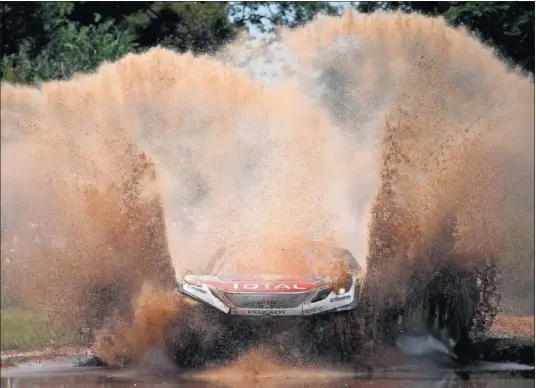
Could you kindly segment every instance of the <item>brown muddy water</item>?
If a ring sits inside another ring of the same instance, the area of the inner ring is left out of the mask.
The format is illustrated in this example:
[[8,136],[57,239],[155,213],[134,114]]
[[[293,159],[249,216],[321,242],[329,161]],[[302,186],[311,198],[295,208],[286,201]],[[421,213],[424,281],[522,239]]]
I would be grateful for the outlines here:
[[59,364],[53,365],[41,364],[38,369],[25,366],[2,372],[2,387],[10,388],[77,387],[142,387],[160,387],[165,386],[176,387],[296,387],[309,388],[332,387],[377,387],[381,388],[400,387],[511,387],[533,387],[535,382],[533,371],[513,371],[520,366],[490,365],[480,365],[476,371],[460,371],[428,367],[406,366],[391,370],[378,370],[371,376],[364,372],[357,372],[327,368],[303,369],[289,369],[270,373],[222,375],[221,371],[193,373],[182,376],[172,372],[146,373],[135,371],[123,371],[116,373],[98,368],[76,368],[72,366],[72,360],[65,360],[63,367]]
[[79,366],[81,359],[67,357],[45,362],[20,365],[14,368],[2,371],[2,387],[40,387],[160,387],[164,386],[197,387],[301,387],[305,388],[322,387],[442,387],[534,387],[534,367],[511,363],[476,362],[465,368],[458,367],[450,358],[445,356],[441,346],[435,346],[423,337],[406,338],[403,346],[399,346],[396,357],[391,359],[391,365],[371,371],[360,371],[344,365],[323,365],[296,367],[274,364],[263,358],[248,357],[246,363],[237,362],[229,365],[190,371],[177,369],[164,354],[162,349],[153,348],[139,364],[121,369]]

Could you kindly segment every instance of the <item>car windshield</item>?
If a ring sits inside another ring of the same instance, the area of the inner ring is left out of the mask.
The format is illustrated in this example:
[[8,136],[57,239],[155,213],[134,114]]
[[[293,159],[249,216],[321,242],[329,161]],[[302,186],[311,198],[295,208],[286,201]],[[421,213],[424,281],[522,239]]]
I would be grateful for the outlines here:
[[214,266],[212,270],[212,274],[221,276],[235,274],[274,274],[289,275],[310,274],[322,272],[319,267],[332,261],[333,256],[331,250],[325,243],[314,241],[298,241],[300,242],[285,245],[281,244],[253,244],[237,243],[220,250],[213,258]]

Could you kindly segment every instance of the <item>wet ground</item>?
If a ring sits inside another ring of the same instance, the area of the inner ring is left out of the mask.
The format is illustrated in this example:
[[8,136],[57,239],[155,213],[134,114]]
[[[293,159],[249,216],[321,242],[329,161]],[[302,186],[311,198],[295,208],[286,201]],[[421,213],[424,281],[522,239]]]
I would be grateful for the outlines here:
[[84,367],[78,366],[80,359],[69,357],[60,358],[55,360],[24,364],[1,371],[1,386],[6,388],[69,387],[107,388],[124,387],[168,387],[300,387],[304,388],[323,387],[347,387],[351,388],[366,387],[438,387],[534,387],[534,366],[511,363],[476,362],[468,367],[462,368],[446,354],[445,348],[422,337],[411,337],[399,342],[397,352],[400,357],[391,366],[377,369],[371,372],[357,371],[347,366],[323,366],[296,368],[270,365],[266,367],[262,365],[232,365],[200,371],[180,371],[157,350],[153,351],[140,365],[119,369],[112,369],[101,367]]

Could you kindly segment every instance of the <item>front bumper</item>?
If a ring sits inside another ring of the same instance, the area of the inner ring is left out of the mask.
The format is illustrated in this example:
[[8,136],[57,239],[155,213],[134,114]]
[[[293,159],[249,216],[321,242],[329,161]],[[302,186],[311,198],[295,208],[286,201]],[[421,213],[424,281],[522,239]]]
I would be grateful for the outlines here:
[[206,285],[198,286],[183,283],[179,283],[178,288],[179,292],[198,301],[209,305],[221,311],[226,314],[241,316],[275,317],[290,316],[311,316],[321,314],[355,310],[358,306],[360,297],[360,288],[357,282],[354,281],[351,288],[345,293],[337,295],[333,292],[323,299],[316,302],[306,302],[297,307],[289,308],[242,308],[231,305],[223,301],[224,299]]

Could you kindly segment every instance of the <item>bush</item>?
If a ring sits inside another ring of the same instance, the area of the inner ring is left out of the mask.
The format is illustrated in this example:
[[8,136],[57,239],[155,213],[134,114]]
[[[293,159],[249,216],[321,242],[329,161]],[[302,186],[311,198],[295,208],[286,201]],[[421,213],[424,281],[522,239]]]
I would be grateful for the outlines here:
[[90,72],[94,70],[104,62],[114,61],[130,52],[136,51],[137,47],[134,41],[134,37],[130,32],[117,30],[111,21],[96,25],[84,26],[71,22],[57,26],[53,38],[37,56],[32,55],[33,49],[32,42],[28,40],[23,41],[17,53],[5,56],[2,60],[2,65],[3,80],[12,83],[35,84],[50,80],[65,80],[80,72]]

